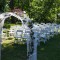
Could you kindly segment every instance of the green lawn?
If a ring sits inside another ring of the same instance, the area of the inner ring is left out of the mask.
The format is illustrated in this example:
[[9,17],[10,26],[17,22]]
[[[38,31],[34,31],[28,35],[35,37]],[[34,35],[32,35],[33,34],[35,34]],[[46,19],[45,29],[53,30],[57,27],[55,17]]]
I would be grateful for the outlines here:
[[27,51],[26,48],[27,50],[26,46],[27,45],[22,45],[14,44],[16,45],[12,44],[3,44],[2,48],[3,46],[2,51],[2,56],[1,60],[26,60],[26,55]]
[[38,46],[38,60],[60,60],[60,35],[56,36],[55,36],[49,40],[46,44],[41,43],[41,46]]
[[[48,41],[47,40],[46,44],[41,43],[41,46],[38,46],[38,60],[60,60],[60,35],[56,35],[58,36],[55,36]],[[27,52],[26,48],[27,50],[26,45],[21,45],[7,44],[3,44],[2,48],[3,46],[2,51],[2,60],[26,60],[26,53]]]

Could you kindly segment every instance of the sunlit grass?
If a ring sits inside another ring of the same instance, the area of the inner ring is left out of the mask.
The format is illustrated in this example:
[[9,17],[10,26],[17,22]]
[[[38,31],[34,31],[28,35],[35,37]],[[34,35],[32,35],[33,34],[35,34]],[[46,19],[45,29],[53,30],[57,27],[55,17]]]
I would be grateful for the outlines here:
[[2,44],[8,44],[14,42],[14,40],[6,40],[2,41]]

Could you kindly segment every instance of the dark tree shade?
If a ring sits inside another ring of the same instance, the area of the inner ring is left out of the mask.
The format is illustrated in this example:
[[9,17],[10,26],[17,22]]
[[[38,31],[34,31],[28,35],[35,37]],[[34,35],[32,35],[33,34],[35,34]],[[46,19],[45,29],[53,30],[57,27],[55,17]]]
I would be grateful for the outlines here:
[[9,7],[12,9],[10,10],[14,9],[14,0],[10,0]]
[[6,6],[6,0],[0,0],[0,12],[4,12],[5,4]]

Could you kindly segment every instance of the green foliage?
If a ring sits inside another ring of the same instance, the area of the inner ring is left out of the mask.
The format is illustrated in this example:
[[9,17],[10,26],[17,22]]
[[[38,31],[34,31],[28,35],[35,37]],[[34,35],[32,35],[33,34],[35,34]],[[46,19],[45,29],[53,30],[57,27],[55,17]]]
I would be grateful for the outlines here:
[[22,22],[16,18],[12,16],[8,18],[5,20],[4,28],[5,26],[7,28],[8,25],[11,25],[9,27],[12,25],[18,24],[16,25],[22,25]]
[[14,38],[9,37],[8,40],[12,40]]
[[[56,22],[60,20],[57,18],[58,13],[60,13],[60,0],[1,0],[0,3],[0,11],[3,11],[1,12],[6,11],[4,12],[12,10],[15,8],[18,8],[26,11],[30,18],[33,19],[34,22],[40,22],[38,23],[42,22],[46,22],[45,23],[49,22],[53,23],[51,22]],[[14,18],[13,17],[13,19],[14,19]],[[14,21],[13,20],[13,22],[14,22]]]
[[9,7],[12,9],[10,10],[14,9],[14,0],[10,0]]
[[6,24],[6,22],[3,27],[6,28],[10,29],[8,28],[10,28],[10,24]]
[[4,12],[5,4],[6,6],[6,0],[0,0],[0,12]]

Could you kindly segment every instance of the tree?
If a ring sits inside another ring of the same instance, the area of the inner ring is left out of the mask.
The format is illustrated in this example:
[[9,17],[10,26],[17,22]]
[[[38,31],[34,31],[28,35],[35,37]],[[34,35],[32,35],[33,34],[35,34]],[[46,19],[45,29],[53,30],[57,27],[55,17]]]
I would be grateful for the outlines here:
[[14,0],[10,0],[9,6],[11,10],[14,9],[14,4],[15,4]]
[[[23,10],[21,11],[25,10],[31,19],[33,19],[33,21],[41,23],[39,22],[46,22],[44,23],[49,22],[55,22],[59,21],[59,20],[57,16],[59,12],[60,14],[60,0],[1,0],[0,3],[0,11],[4,12],[5,11],[9,11],[15,9],[13,8],[18,8]],[[7,1],[10,1],[8,4]]]
[[6,6],[6,0],[0,0],[0,12],[4,12],[5,4]]

